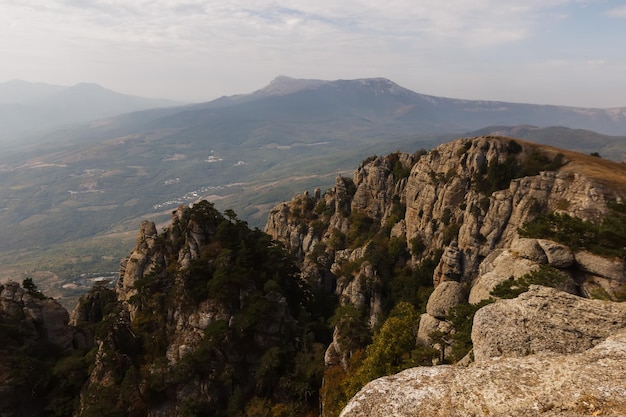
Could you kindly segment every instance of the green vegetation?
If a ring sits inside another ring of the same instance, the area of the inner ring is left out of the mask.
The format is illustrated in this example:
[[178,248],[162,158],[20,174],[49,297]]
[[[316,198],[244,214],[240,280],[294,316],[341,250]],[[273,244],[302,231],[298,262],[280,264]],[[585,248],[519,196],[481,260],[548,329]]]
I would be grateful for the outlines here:
[[373,337],[372,342],[363,350],[355,351],[351,358],[347,374],[343,374],[337,369],[332,369],[327,372],[326,393],[332,396],[332,402],[328,397],[324,403],[333,408],[329,412],[331,416],[338,413],[352,396],[368,382],[379,377],[392,374],[411,367],[432,365],[432,360],[438,355],[435,350],[415,343],[419,321],[419,313],[410,302],[399,302],[393,309],[388,317]]
[[[181,414],[192,416],[206,415],[232,417],[255,415],[263,410],[269,415],[284,412],[294,415],[306,415],[317,408],[319,386],[322,378],[324,346],[328,344],[331,334],[325,323],[329,306],[317,303],[314,294],[300,278],[294,260],[283,248],[258,229],[252,230],[230,210],[223,216],[209,202],[200,202],[187,211],[158,240],[162,252],[171,256],[165,264],[133,283],[137,292],[129,301],[135,310],[134,319],[126,327],[113,322],[103,340],[106,366],[115,381],[105,396],[87,394],[86,415],[99,415],[107,409],[113,413],[144,413],[148,408],[173,399],[170,393],[187,384],[204,384],[209,394],[183,404]],[[167,317],[182,306],[183,311],[192,311],[201,302],[214,303],[229,314],[230,320],[215,320],[208,325],[197,347],[182,357],[175,366],[169,366],[165,356],[173,331]],[[179,248],[184,241],[185,232],[191,228],[213,237],[200,248],[200,256],[193,261],[189,269],[180,270],[176,263]],[[116,315],[102,316],[103,323]],[[93,391],[104,387],[92,386]]]
[[[471,333],[474,315],[482,307],[494,301],[493,299],[489,299],[476,304],[462,303],[452,308],[449,313],[446,319],[452,326],[454,330],[451,335],[450,339],[447,344],[451,345],[451,354],[453,361],[458,361],[468,354],[472,348]],[[446,343],[442,337],[439,337],[440,342]],[[437,335],[433,335],[437,340]]]
[[521,146],[514,141],[510,141],[508,146],[510,155],[502,162],[494,158],[488,162],[488,164],[482,166],[480,171],[475,174],[472,181],[476,189],[484,194],[489,195],[496,191],[508,188],[513,179],[536,175],[543,171],[552,171],[557,169],[563,165],[564,161],[564,155],[558,154],[551,158],[546,154],[538,150],[533,150],[526,158],[523,162],[519,162],[515,155],[521,152]]
[[564,244],[575,250],[586,250],[599,255],[616,256],[626,260],[626,250],[623,245],[626,240],[626,203],[613,202],[608,204],[610,211],[599,223],[588,222],[564,213],[554,213],[541,214],[534,220],[524,225],[518,232],[522,237],[547,238]]
[[526,274],[518,279],[511,279],[498,284],[491,292],[492,296],[506,299],[515,298],[519,295],[527,291],[531,285],[540,285],[550,287],[559,288],[568,280],[568,276],[564,273],[555,268],[548,265],[540,265],[538,269]]
[[386,160],[391,163],[391,169],[393,177],[394,184],[398,183],[401,180],[409,177],[411,171],[411,167],[405,167],[401,162],[399,158],[399,152],[395,152],[386,156]]
[[42,292],[38,290],[37,286],[34,283],[32,277],[28,277],[24,279],[22,283],[22,287],[26,290],[27,294],[28,294],[34,298],[42,300],[47,298]]

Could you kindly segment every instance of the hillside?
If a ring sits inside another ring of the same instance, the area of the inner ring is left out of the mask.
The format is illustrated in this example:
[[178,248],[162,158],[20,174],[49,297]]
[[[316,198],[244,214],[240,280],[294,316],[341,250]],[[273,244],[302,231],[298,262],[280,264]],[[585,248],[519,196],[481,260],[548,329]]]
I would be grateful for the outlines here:
[[14,146],[23,142],[25,137],[36,134],[65,125],[77,124],[130,112],[161,107],[175,106],[180,104],[173,101],[145,98],[117,93],[92,83],[83,83],[68,87],[41,83],[31,83],[19,80],[8,81],[0,84],[0,144],[4,146],[8,143]]
[[[249,94],[219,98],[211,102],[181,107],[148,110],[63,128],[34,138],[36,146],[27,141],[0,152],[0,227],[4,235],[0,243],[0,260],[7,266],[0,279],[28,274],[41,278],[43,288],[55,297],[76,296],[85,291],[86,275],[109,276],[117,269],[117,259],[132,247],[134,225],[145,218],[163,224],[177,206],[208,197],[221,210],[232,208],[253,226],[262,227],[269,211],[278,203],[307,189],[331,187],[337,174],[345,175],[365,157],[395,150],[409,152],[421,148],[430,149],[466,131],[496,124],[564,125],[588,128],[603,126],[605,132],[621,131],[621,110],[591,110],[450,99],[423,95],[406,89],[384,78],[339,81],[299,80],[281,76],[265,87]],[[564,128],[545,128],[542,141],[588,153],[597,152],[607,159],[622,160],[624,139]],[[99,92],[96,86],[82,85],[77,91]],[[84,104],[85,112],[93,106]],[[55,90],[46,94],[62,94]]]

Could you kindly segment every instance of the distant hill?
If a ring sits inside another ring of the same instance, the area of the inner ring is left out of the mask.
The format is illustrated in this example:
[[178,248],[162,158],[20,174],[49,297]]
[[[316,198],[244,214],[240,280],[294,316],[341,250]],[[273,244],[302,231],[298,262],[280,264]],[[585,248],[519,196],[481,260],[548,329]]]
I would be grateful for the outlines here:
[[617,161],[626,162],[626,136],[610,136],[583,129],[572,129],[560,126],[553,126],[544,128],[540,128],[535,126],[523,125],[525,126],[491,126],[469,133],[468,136],[478,136],[487,135],[504,136],[525,139],[536,143],[545,144],[557,147],[565,148],[582,153],[599,153],[602,157]]
[[36,131],[44,131],[51,128],[69,124],[75,124],[140,110],[176,105],[181,104],[170,100],[151,99],[117,93],[92,83],[83,83],[68,87],[41,83],[33,83],[17,80],[0,83],[0,142],[13,140],[25,133]]

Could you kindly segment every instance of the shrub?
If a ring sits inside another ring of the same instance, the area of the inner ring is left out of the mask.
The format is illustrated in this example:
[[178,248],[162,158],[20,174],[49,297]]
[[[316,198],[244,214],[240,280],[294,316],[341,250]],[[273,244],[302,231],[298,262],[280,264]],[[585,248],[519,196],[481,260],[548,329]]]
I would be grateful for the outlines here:
[[498,284],[490,293],[492,296],[500,298],[515,298],[529,289],[530,285],[539,285],[557,288],[561,286],[568,279],[567,275],[555,268],[548,265],[540,265],[539,269],[532,271],[517,279],[511,279]]

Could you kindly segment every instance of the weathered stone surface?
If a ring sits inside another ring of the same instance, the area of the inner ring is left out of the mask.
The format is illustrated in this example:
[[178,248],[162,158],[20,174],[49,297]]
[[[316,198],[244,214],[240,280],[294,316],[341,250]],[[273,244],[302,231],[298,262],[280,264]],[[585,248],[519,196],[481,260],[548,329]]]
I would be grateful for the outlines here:
[[544,239],[537,239],[537,241],[547,257],[548,264],[557,268],[568,268],[574,264],[574,255],[568,246],[552,241]]
[[532,261],[539,264],[545,264],[548,262],[548,258],[546,254],[536,239],[528,238],[521,238],[513,241],[511,245],[510,250],[517,253],[518,256]]
[[427,313],[432,316],[439,319],[445,319],[451,308],[465,301],[467,296],[467,289],[466,285],[455,281],[445,281],[437,286],[429,298],[426,308]]
[[463,272],[462,254],[456,245],[450,245],[444,249],[441,259],[434,272],[433,277],[433,282],[436,287],[445,281],[457,281],[461,279]]
[[582,295],[588,298],[597,299],[601,299],[617,301],[624,301],[626,298],[626,283],[589,274],[584,274],[584,279],[580,286],[580,290]]
[[429,314],[425,313],[420,316],[420,320],[417,337],[417,342],[426,345],[431,345],[432,343],[430,338],[430,334],[435,331],[439,331],[445,334],[449,333],[452,328],[450,324],[444,320],[440,320],[434,317]]
[[539,265],[534,262],[527,259],[516,256],[511,250],[504,250],[497,258],[493,260],[491,271],[477,278],[472,286],[469,297],[469,302],[473,304],[478,303],[491,297],[490,292],[499,284],[510,279],[517,279],[534,270],[539,268]]
[[373,380],[352,398],[339,417],[475,417],[480,416],[503,417],[574,417],[598,415],[615,417],[626,416],[626,332],[621,332],[609,338],[595,347],[582,353],[570,355],[555,355],[541,354],[524,357],[484,361],[467,367],[445,366],[413,368],[395,375]]
[[575,259],[579,269],[594,275],[626,283],[626,267],[624,262],[616,259],[612,259],[593,254],[586,251],[580,251],[575,253]]
[[[463,253],[463,274],[462,281],[475,279],[479,263],[492,249],[507,248],[518,236],[517,230],[527,222],[532,221],[537,210],[554,210],[563,201],[568,201],[567,213],[586,220],[599,218],[607,211],[606,202],[613,192],[597,182],[567,166],[557,172],[545,171],[533,176],[513,179],[507,188],[487,195],[478,192],[472,183],[472,178],[490,163],[496,161],[503,163],[508,158],[514,158],[521,163],[536,149],[532,144],[524,143],[520,152],[512,154],[510,150],[510,138],[481,137],[459,140],[441,146],[418,161],[413,168],[406,186],[406,225],[408,238],[420,237],[422,241],[429,243],[430,251],[442,248],[451,231],[450,226],[456,222],[458,229],[457,241],[459,250]],[[543,147],[542,152],[551,152]],[[449,222],[441,222],[446,217]]]
[[515,299],[501,300],[480,309],[475,315],[472,333],[472,339],[474,346],[474,357],[477,362],[500,356],[523,356],[540,352],[569,353],[581,352],[592,347],[610,335],[626,328],[626,303],[618,303],[596,300],[591,300],[576,296],[550,288],[532,285],[529,290]]
[[33,345],[43,341],[53,344],[63,352],[68,353],[73,350],[74,331],[69,325],[69,314],[66,309],[54,300],[36,298],[30,295],[16,282],[9,282],[0,287],[0,320],[20,321],[20,333],[23,345]]

